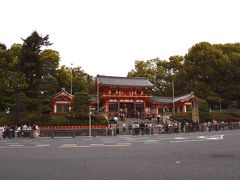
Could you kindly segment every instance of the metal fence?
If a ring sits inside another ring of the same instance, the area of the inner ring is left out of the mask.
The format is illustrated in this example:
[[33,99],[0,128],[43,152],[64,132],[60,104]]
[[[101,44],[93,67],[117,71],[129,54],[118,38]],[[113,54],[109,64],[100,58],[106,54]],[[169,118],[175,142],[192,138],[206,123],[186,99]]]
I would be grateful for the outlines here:
[[[206,124],[190,124],[183,126],[180,125],[176,126],[164,126],[164,125],[156,127],[132,127],[132,126],[124,128],[125,127],[119,127],[99,128],[95,128],[91,129],[91,136],[108,136],[127,135],[131,135],[135,136],[140,135],[146,135],[163,134],[184,133],[204,132],[219,131],[232,130],[236,130],[240,129],[240,123],[236,122],[237,123],[226,123],[222,124],[220,123],[208,125]],[[74,130],[68,129],[64,130],[64,129],[59,130],[53,129],[55,130],[48,129],[46,130],[40,130],[40,136],[43,137],[68,137],[85,136],[89,136],[89,129],[72,129]]]
[[95,126],[90,129],[86,127],[70,127],[72,126],[53,128],[54,129],[48,128],[40,128],[40,130],[34,130],[22,131],[24,130],[19,131],[11,129],[6,130],[3,134],[3,137],[7,138],[20,137],[30,137],[32,138],[40,136],[41,137],[68,137],[85,136],[89,136],[90,131],[91,129],[91,136],[107,136],[130,135],[134,136],[143,135],[164,134],[183,133],[206,132],[217,131],[236,130],[240,129],[240,122],[233,122],[231,123],[218,123],[186,124],[175,124],[177,123],[171,124],[165,124],[161,125],[159,124],[155,126],[150,125],[146,125],[139,127],[135,124],[124,127],[114,126],[116,127],[111,127]]

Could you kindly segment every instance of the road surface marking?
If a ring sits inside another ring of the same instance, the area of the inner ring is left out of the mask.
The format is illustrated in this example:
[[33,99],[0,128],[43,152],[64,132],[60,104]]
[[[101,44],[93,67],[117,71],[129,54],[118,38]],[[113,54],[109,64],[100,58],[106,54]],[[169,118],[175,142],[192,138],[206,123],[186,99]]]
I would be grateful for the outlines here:
[[174,143],[187,142],[196,142],[205,141],[202,139],[200,140],[183,140],[175,141],[171,141],[169,142]]
[[20,143],[16,143],[12,142],[13,143],[10,142],[5,144],[12,145],[16,145]]
[[177,140],[187,139],[189,138],[179,137],[175,137],[177,138],[173,138]]
[[51,145],[49,144],[39,144],[35,146],[39,147],[47,147]]
[[13,147],[21,147],[25,145],[20,144],[22,145],[18,144],[12,144],[8,146]]
[[116,143],[119,145],[131,145],[133,143]]
[[212,136],[198,136],[196,140],[194,139],[190,140],[192,139],[186,140],[173,141],[169,141],[172,143],[185,142],[197,142],[211,140],[223,140],[224,135],[214,135]]
[[90,146],[104,146],[104,144],[90,144]]
[[224,136],[225,135],[214,135],[216,136],[208,137],[207,136],[207,140],[222,140]]
[[42,148],[44,147],[32,146],[25,146],[21,145],[23,146],[0,146],[0,149],[31,149]]
[[70,147],[77,146],[77,144],[63,144],[60,146],[66,147]]
[[106,147],[129,147],[132,145],[130,144],[92,144],[88,145],[81,145],[67,146],[60,146],[57,148],[91,148]]

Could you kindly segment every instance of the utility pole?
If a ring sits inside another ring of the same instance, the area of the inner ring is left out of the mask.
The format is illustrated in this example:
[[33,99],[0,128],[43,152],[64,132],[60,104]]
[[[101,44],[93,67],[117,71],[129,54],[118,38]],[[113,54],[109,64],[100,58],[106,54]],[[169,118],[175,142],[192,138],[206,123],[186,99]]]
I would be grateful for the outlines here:
[[15,90],[16,94],[16,105],[15,114],[15,118],[16,124],[19,124],[19,87],[17,83]]
[[91,115],[92,111],[91,113],[91,108],[89,108],[89,137],[91,137]]
[[95,83],[97,83],[96,87],[97,85],[97,111],[98,113],[100,109],[99,108],[99,87],[98,82]]
[[219,109],[221,113],[222,111],[221,98],[219,94]]
[[72,73],[73,70],[72,65],[73,67],[73,63],[71,63],[71,83],[70,92],[71,96],[73,92],[72,91],[72,87],[73,75],[73,71]]
[[174,92],[174,81],[172,78],[172,100],[173,98],[172,105],[173,105],[172,112],[173,116],[175,113],[175,104],[174,99],[175,99],[174,95],[175,97]]

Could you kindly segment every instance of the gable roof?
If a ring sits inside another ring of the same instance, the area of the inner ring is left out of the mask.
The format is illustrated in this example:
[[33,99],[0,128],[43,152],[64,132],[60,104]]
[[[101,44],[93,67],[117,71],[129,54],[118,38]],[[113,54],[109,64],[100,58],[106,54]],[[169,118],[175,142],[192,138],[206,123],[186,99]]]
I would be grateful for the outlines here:
[[53,96],[53,98],[57,98],[59,96],[66,96],[72,99],[73,97],[73,95],[69,93],[64,89],[66,88],[62,88],[62,90],[58,92],[58,93]]
[[149,81],[146,78],[142,77],[123,77],[107,76],[97,75],[96,79],[98,84],[106,85],[119,86],[128,86],[139,87],[143,87],[154,88],[154,85]]
[[166,103],[164,104],[171,103],[181,101],[179,102],[184,101],[185,101],[190,99],[194,97],[195,97],[193,93],[191,93],[184,95],[175,97],[174,99],[171,97],[166,97],[152,96],[150,99],[151,102],[160,103]]

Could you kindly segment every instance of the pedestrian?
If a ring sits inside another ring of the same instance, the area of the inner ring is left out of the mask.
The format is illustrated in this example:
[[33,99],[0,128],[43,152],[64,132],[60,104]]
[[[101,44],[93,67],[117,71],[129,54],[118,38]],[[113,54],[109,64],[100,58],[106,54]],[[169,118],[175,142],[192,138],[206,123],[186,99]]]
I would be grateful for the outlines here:
[[128,128],[129,134],[131,134],[132,129],[132,125],[130,124],[129,123]]
[[126,124],[124,123],[122,124],[123,128],[123,134],[127,133],[126,132]]
[[0,126],[0,139],[3,139],[4,127]]
[[157,124],[161,123],[160,122],[160,116],[161,115],[157,114]]

